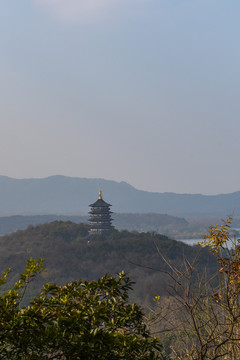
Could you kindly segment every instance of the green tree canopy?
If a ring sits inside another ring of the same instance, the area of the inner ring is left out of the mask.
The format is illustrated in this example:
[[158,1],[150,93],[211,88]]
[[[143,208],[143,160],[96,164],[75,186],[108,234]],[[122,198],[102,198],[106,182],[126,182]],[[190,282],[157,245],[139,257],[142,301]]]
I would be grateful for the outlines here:
[[[25,273],[20,274],[20,278],[10,290],[5,291],[0,297],[0,359],[80,359],[130,360],[141,359],[147,360],[162,359],[161,347],[157,338],[152,338],[143,320],[143,312],[136,303],[128,304],[128,293],[131,288],[132,283],[127,275],[122,272],[116,277],[106,275],[96,281],[75,281],[62,286],[46,283],[41,294],[32,300],[28,306],[20,306],[29,283],[42,268],[42,260],[38,261],[29,258]],[[1,288],[6,283],[9,270],[0,279]]]

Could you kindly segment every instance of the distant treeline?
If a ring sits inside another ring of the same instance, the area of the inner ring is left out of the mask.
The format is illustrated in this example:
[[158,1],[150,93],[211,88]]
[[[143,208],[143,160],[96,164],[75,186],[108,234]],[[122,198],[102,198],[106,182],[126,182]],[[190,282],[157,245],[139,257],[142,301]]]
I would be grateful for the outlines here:
[[[166,235],[173,238],[194,237],[199,237],[206,232],[207,227],[203,223],[189,222],[185,219],[164,214],[150,213],[143,214],[123,213],[119,214],[114,212],[113,216],[114,220],[113,223],[116,229],[143,232],[155,232]],[[0,217],[0,235],[9,234],[18,230],[24,230],[30,225],[36,226],[35,225],[47,223],[58,220],[59,221],[70,221],[76,223],[88,223],[88,215],[77,216],[51,215],[38,215],[30,216],[16,215],[14,216],[10,216]]]

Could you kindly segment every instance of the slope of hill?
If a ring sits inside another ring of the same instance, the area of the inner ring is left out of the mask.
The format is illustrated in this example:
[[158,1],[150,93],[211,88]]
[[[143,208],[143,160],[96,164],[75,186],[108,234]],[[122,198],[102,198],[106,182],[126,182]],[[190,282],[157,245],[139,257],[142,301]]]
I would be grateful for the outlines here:
[[88,216],[75,216],[53,215],[31,215],[27,216],[23,215],[14,215],[10,216],[1,216],[0,219],[0,235],[4,235],[9,234],[15,232],[19,230],[24,230],[31,225],[32,226],[38,225],[41,224],[48,223],[59,220],[60,221],[71,221],[75,223],[87,223],[88,221]]
[[[207,266],[209,274],[216,270],[216,262],[214,257],[205,249],[198,246],[191,247],[182,243],[170,239],[165,236],[147,233],[133,233],[125,231],[115,231],[108,239],[88,238],[88,226],[83,224],[76,224],[69,222],[56,221],[52,223],[29,227],[26,231],[19,231],[13,234],[0,237],[0,253],[1,273],[9,267],[13,268],[12,280],[16,279],[16,274],[23,271],[27,258],[45,258],[45,269],[35,286],[39,287],[42,282],[52,282],[63,283],[81,278],[86,279],[95,279],[107,273],[114,274],[123,270],[130,273],[131,278],[136,282],[134,294],[134,299],[149,304],[154,296],[167,293],[169,279],[160,271],[169,269],[158,253],[156,245],[171,263],[179,268],[183,268],[183,256],[187,257],[190,262],[199,254],[198,264],[201,274]],[[145,267],[151,267],[151,270]]]
[[198,217],[217,216],[225,216],[234,212],[235,216],[240,214],[240,192],[210,196],[197,194],[156,193],[137,190],[132,186],[124,182],[118,182],[100,179],[73,178],[62,176],[53,176],[41,179],[15,179],[3,176],[0,176],[0,214],[4,215],[15,214],[86,214],[89,209],[89,204],[96,200],[99,183],[102,185],[104,199],[112,204],[114,212],[123,213],[146,213],[150,212],[180,216]]

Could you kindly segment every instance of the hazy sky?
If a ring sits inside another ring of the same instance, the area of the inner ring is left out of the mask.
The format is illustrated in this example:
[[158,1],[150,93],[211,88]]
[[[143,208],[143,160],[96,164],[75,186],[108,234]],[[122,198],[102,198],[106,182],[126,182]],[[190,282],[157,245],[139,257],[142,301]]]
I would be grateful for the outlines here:
[[70,176],[102,178],[128,182],[139,189],[161,192],[197,193],[212,194],[240,190],[240,98],[240,0],[0,0],[0,174],[18,178],[41,177],[57,174]]

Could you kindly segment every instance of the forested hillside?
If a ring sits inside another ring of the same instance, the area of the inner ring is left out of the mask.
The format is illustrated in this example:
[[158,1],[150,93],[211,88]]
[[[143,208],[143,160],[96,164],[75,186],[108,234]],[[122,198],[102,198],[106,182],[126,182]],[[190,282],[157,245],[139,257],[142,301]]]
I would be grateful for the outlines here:
[[81,278],[86,279],[96,279],[106,273],[115,274],[123,270],[130,273],[131,279],[137,282],[133,293],[133,299],[145,304],[150,304],[154,296],[168,293],[168,285],[169,279],[160,270],[166,270],[167,266],[159,255],[157,247],[171,263],[179,268],[183,268],[183,259],[184,255],[191,262],[198,256],[197,266],[202,273],[206,267],[209,274],[216,270],[216,262],[214,257],[205,249],[198,246],[191,247],[175,240],[171,240],[165,236],[148,233],[141,233],[115,230],[109,238],[88,238],[88,226],[84,224],[77,224],[70,222],[56,221],[51,223],[35,226],[31,226],[26,230],[17,232],[0,238],[0,253],[1,273],[9,267],[13,268],[12,279],[14,280],[16,273],[21,272],[24,268],[27,258],[45,258],[45,270],[34,285],[36,289],[41,283],[50,281],[60,284]]

